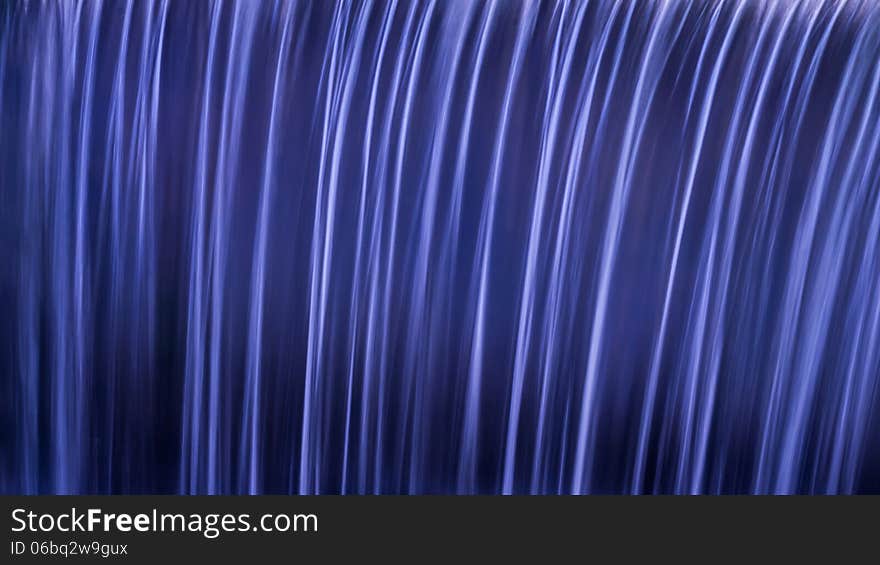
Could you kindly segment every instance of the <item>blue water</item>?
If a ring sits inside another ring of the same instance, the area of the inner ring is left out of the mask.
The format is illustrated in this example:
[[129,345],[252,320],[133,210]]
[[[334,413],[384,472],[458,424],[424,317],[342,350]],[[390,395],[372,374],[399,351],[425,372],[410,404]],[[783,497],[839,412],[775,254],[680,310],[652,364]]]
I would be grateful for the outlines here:
[[527,0],[181,1],[16,1],[0,5],[0,493],[880,493],[880,7],[874,0],[659,0],[531,1]]

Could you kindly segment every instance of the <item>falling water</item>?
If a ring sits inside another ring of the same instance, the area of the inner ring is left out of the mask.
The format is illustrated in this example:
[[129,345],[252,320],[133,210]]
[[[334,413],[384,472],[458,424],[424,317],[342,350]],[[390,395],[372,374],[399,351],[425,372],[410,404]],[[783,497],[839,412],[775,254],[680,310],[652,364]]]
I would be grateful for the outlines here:
[[880,6],[870,0],[620,0],[136,1],[16,1],[0,3],[0,336],[0,491],[10,493],[841,493],[880,492]]

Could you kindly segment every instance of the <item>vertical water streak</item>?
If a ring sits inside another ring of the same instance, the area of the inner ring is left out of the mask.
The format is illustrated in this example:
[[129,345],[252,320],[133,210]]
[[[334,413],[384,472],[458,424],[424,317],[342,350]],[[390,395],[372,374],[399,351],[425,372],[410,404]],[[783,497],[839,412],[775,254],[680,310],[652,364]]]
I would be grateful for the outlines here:
[[189,238],[190,243],[189,256],[186,362],[183,401],[183,423],[182,427],[180,493],[194,493],[201,490],[203,472],[201,463],[202,441],[203,398],[205,379],[205,336],[207,332],[205,293],[205,247],[206,243],[208,164],[212,90],[215,67],[215,55],[219,32],[221,4],[215,1],[211,6],[210,34],[207,51],[202,89],[195,177],[194,182],[193,209]]
[[272,87],[271,103],[265,155],[265,161],[259,198],[258,211],[250,284],[250,302],[248,322],[247,369],[242,425],[239,471],[240,480],[239,491],[249,494],[260,494],[261,474],[260,462],[262,455],[260,437],[262,380],[261,359],[264,320],[267,249],[269,235],[270,207],[274,200],[275,185],[279,182],[275,175],[275,162],[277,155],[278,131],[282,100],[280,94],[286,83],[286,71],[291,50],[289,46],[295,21],[295,13],[292,4],[287,4],[281,15],[281,33]]
[[537,8],[526,3],[518,22],[518,31],[506,82],[498,125],[496,141],[493,147],[486,198],[480,220],[478,251],[475,260],[475,272],[479,273],[477,294],[475,298],[476,314],[473,343],[469,366],[465,414],[462,430],[462,445],[460,459],[458,486],[459,492],[472,492],[476,490],[476,473],[482,379],[484,359],[486,314],[488,298],[488,274],[492,256],[497,198],[502,173],[501,168],[504,157],[506,134],[509,123],[512,103],[520,75],[526,50],[534,30]]
[[327,77],[319,162],[310,262],[308,354],[305,380],[301,446],[299,466],[299,494],[308,494],[318,492],[319,479],[316,475],[321,456],[319,443],[316,437],[321,433],[312,430],[320,425],[320,377],[323,364],[323,350],[328,280],[330,267],[328,255],[333,231],[335,200],[335,186],[330,185],[327,197],[326,164],[330,141],[330,125],[337,111],[332,103],[336,96],[339,52],[344,18],[344,10],[351,9],[350,5],[339,3],[335,9],[331,35],[327,48],[330,54],[329,61],[326,56],[322,75]]
[[640,112],[646,112],[655,93],[657,76],[649,77],[648,72],[658,70],[651,67],[655,63],[652,57],[659,41],[669,39],[662,37],[671,9],[666,3],[661,3],[642,60],[623,140],[623,152],[619,159],[619,166],[613,186],[608,218],[601,248],[601,262],[599,266],[599,281],[596,293],[596,304],[591,327],[588,363],[584,380],[571,492],[581,492],[589,489],[592,464],[591,448],[595,415],[594,410],[595,398],[605,320],[612,273],[629,194],[629,177],[631,173],[632,161],[638,153],[644,120]]

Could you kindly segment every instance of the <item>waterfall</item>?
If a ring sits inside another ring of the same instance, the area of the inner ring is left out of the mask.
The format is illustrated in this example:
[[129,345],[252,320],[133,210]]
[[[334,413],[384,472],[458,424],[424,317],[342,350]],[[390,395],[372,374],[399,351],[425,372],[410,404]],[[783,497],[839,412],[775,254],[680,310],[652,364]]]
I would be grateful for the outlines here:
[[183,2],[170,0],[13,0],[0,5],[0,493],[358,494],[418,493],[880,493],[880,6],[872,0],[292,0]]

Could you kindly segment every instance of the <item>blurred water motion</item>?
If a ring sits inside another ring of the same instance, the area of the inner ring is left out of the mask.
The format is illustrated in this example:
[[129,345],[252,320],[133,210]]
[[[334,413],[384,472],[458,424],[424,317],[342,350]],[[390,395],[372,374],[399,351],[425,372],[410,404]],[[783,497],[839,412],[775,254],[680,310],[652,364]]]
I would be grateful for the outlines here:
[[0,3],[0,431],[0,492],[29,493],[880,493],[880,433],[877,388],[880,364],[880,6],[873,1],[435,1],[60,1]]

